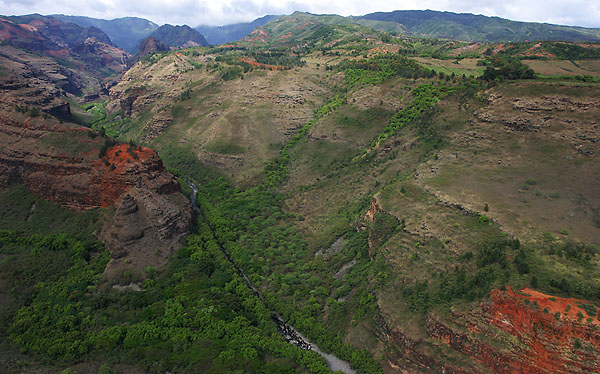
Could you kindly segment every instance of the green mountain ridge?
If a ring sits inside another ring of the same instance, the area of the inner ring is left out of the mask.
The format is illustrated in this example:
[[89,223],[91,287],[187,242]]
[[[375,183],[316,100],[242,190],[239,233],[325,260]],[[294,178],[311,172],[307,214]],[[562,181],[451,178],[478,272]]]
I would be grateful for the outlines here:
[[355,18],[381,21],[394,22],[404,25],[410,33],[421,36],[463,40],[467,41],[496,42],[547,40],[572,41],[582,41],[591,42],[600,41],[600,28],[587,28],[572,26],[565,26],[540,23],[514,21],[498,17],[491,17],[466,13],[458,14],[458,13],[427,10],[400,10],[391,12],[379,12],[357,17]]
[[152,32],[149,37],[152,37],[171,47],[178,48],[193,46],[207,46],[208,44],[204,36],[194,29],[186,25],[176,26],[166,24],[161,26]]

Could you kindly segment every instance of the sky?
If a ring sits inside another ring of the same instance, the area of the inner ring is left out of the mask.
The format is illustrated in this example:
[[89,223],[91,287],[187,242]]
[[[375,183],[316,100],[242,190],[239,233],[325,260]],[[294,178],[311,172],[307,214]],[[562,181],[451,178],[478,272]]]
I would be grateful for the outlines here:
[[201,24],[208,25],[220,25],[250,21],[267,14],[289,14],[297,10],[319,14],[360,15],[380,11],[423,9],[481,14],[489,16],[497,16],[514,20],[592,27],[600,27],[600,0],[417,0],[250,0],[0,0],[0,13],[4,15],[18,15],[34,13],[80,15],[98,18],[110,19],[128,16],[142,17],[161,25],[165,23],[176,24],[187,24],[193,27]]

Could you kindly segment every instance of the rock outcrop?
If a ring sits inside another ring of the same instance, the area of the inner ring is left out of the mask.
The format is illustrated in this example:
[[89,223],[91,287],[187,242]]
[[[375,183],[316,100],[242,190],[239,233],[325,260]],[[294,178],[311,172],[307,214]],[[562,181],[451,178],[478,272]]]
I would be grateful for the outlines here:
[[109,249],[112,258],[104,273],[109,280],[119,279],[125,274],[142,277],[144,268],[148,266],[158,267],[165,263],[170,254],[181,245],[182,240],[189,231],[192,217],[192,208],[173,175],[166,171],[158,155],[152,149],[123,144],[109,146],[104,156],[99,158],[100,149],[107,141],[92,130],[67,123],[62,124],[56,119],[31,118],[24,114],[11,114],[6,106],[0,115],[0,186],[21,182],[35,195],[70,209],[83,210],[97,208],[117,207],[116,212],[109,214],[99,236]]
[[492,290],[489,299],[465,312],[451,311],[450,319],[429,315],[425,322],[428,338],[454,351],[466,360],[473,360],[470,364],[460,367],[445,362],[424,351],[420,339],[411,338],[403,332],[387,328],[385,338],[400,348],[398,356],[390,358],[390,365],[408,370],[419,367],[426,371],[450,373],[549,373],[569,374],[574,373],[600,373],[600,322],[597,318],[598,308],[584,300],[555,297],[530,289],[514,292],[508,287],[506,291]]
[[84,65],[86,70],[97,76],[101,69],[107,69],[113,72],[122,72],[127,66],[127,61],[130,55],[126,52],[114,46],[108,36],[98,28],[92,27],[82,27],[73,23],[63,22],[55,18],[38,15],[29,15],[0,18],[0,40],[14,46],[38,53],[45,56],[60,58],[64,60],[70,60],[76,64]]
[[150,36],[142,41],[139,48],[138,52],[129,60],[128,64],[129,68],[146,56],[158,52],[162,52],[169,51],[170,47],[155,38]]

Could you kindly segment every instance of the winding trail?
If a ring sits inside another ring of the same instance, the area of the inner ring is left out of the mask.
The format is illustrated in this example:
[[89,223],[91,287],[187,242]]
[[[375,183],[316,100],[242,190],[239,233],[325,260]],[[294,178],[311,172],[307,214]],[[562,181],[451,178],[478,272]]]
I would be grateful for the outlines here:
[[[220,249],[230,263],[236,270],[247,286],[272,313],[272,319],[276,324],[279,332],[287,342],[305,350],[311,350],[322,356],[325,360],[330,370],[335,371],[340,371],[346,374],[356,374],[356,371],[351,368],[349,363],[340,359],[333,355],[323,352],[315,345],[310,342],[307,338],[302,335],[292,326],[286,323],[278,313],[270,309],[256,287],[251,282],[242,270],[230,256],[225,247],[219,242]],[[189,185],[193,192],[190,199],[195,211],[206,221],[216,237],[216,230],[206,218],[203,212],[197,204],[197,198],[198,188],[194,183],[186,179],[182,179]]]

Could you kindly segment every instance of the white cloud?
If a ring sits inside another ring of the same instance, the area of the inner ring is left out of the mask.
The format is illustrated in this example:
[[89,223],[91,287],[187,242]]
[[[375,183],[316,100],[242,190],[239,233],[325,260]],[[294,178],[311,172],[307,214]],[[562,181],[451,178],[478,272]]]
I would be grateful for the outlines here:
[[406,0],[399,1],[377,0],[366,1],[362,0],[263,0],[142,0],[0,0],[0,12],[6,15],[38,13],[45,14],[61,13],[111,19],[116,17],[135,16],[146,18],[158,23],[185,24],[193,26],[200,24],[218,25],[252,20],[266,14],[288,14],[296,10],[318,13],[334,13],[342,15],[360,15],[372,12],[412,9],[427,9],[474,13],[507,18],[515,20],[543,22],[591,27],[600,27],[600,2],[596,0],[539,0],[533,1],[511,0],[500,1],[494,0]]

